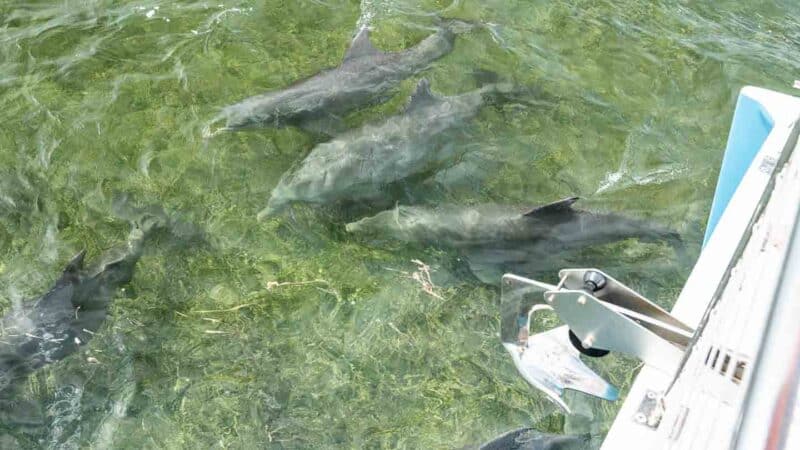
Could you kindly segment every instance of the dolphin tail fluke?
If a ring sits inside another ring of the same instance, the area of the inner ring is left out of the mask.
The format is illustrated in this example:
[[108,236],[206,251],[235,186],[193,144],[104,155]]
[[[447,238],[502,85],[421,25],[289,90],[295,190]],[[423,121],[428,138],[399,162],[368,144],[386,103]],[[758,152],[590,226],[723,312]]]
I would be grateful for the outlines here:
[[526,85],[521,85],[505,80],[500,80],[486,84],[480,82],[480,77],[490,77],[491,71],[485,71],[474,76],[482,90],[484,97],[488,103],[496,105],[509,104],[517,104],[525,107],[546,108],[551,108],[558,104],[559,100],[557,97],[548,94],[539,88]]
[[165,228],[169,226],[171,222],[170,218],[162,207],[157,205],[149,205],[140,207],[135,205],[133,200],[129,194],[125,193],[117,193],[112,200],[112,213],[119,218],[129,221],[146,234],[161,228]]
[[642,240],[649,242],[663,242],[670,246],[674,251],[679,260],[684,261],[688,261],[687,249],[685,243],[681,234],[677,231],[656,225],[652,225]]

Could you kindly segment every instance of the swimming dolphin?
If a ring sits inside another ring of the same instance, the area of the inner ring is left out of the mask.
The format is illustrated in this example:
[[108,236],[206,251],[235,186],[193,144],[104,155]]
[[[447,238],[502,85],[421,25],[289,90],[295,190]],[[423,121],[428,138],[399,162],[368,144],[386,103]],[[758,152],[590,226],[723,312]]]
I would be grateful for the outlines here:
[[225,107],[215,120],[226,119],[224,130],[235,130],[254,127],[295,125],[316,131],[327,131],[328,124],[336,122],[342,115],[379,100],[403,80],[427,68],[429,64],[452,51],[457,32],[470,28],[469,24],[453,20],[441,21],[439,29],[412,48],[397,52],[385,52],[376,48],[369,39],[369,29],[365,27],[360,30],[345,55],[342,63],[336,68],[324,71],[288,87],[248,98],[238,103]]
[[531,428],[523,428],[508,432],[480,446],[478,450],[584,450],[589,448],[589,436],[563,435],[541,433]]
[[530,274],[552,269],[554,259],[562,253],[577,251],[587,247],[633,238],[646,242],[666,242],[674,246],[681,244],[679,234],[657,225],[611,213],[595,213],[571,208],[578,198],[571,197],[526,211],[502,205],[457,206],[444,205],[433,208],[421,206],[401,206],[346,225],[348,232],[379,239],[384,238],[410,243],[418,243],[459,250],[467,260],[471,270],[478,278],[487,283],[497,283],[503,272]]
[[267,207],[258,215],[260,219],[278,212],[293,202],[325,204],[346,201],[356,201],[390,198],[388,188],[411,177],[427,174],[451,164],[461,152],[455,144],[455,138],[463,129],[462,125],[477,114],[487,101],[500,98],[511,89],[506,84],[491,84],[470,92],[448,97],[434,95],[430,90],[429,82],[424,79],[419,82],[404,111],[378,124],[370,125],[346,133],[328,142],[317,145],[296,169],[283,177],[273,191]]
[[2,318],[2,329],[0,333],[0,392],[39,368],[67,357],[89,341],[105,320],[108,306],[121,288],[130,282],[134,273],[134,268],[142,253],[145,240],[153,231],[166,225],[166,217],[150,215],[141,219],[134,226],[125,243],[106,252],[99,257],[88,267],[84,267],[85,251],[81,251],[70,260],[60,277],[49,291],[37,299],[24,302],[19,310],[12,310]]

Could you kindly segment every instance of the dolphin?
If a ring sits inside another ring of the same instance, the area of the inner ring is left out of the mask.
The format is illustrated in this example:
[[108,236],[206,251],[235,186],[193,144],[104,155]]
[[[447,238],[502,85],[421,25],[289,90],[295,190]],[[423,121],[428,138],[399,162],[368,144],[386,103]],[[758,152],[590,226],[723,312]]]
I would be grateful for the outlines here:
[[478,450],[585,450],[589,448],[590,443],[589,436],[579,435],[568,435],[548,434],[539,432],[532,428],[524,428],[510,431],[480,446]]
[[572,197],[527,210],[496,204],[472,206],[443,205],[436,207],[414,206],[400,206],[345,225],[348,232],[379,240],[386,239],[456,249],[462,253],[474,274],[482,281],[491,284],[497,283],[503,272],[535,273],[551,269],[555,258],[563,253],[575,252],[587,247],[633,238],[646,242],[666,242],[679,249],[682,242],[678,233],[648,222],[613,213],[600,213],[578,210],[572,207],[579,197]]
[[145,239],[154,231],[167,225],[166,216],[147,215],[134,224],[126,242],[105,252],[88,266],[84,267],[85,250],[78,253],[69,261],[55,284],[47,293],[33,300],[23,302],[20,308],[13,309],[2,318],[2,329],[0,333],[0,393],[39,368],[66,358],[88,342],[105,321],[108,307],[120,289],[131,281],[135,266],[142,254]]
[[238,103],[225,107],[215,121],[225,119],[224,131],[266,126],[282,127],[288,125],[299,126],[310,130],[330,133],[331,124],[335,124],[339,118],[347,113],[385,98],[388,91],[398,86],[401,81],[425,69],[432,63],[452,51],[457,33],[470,28],[469,24],[454,20],[442,20],[437,31],[412,48],[397,52],[385,52],[378,49],[370,42],[368,27],[361,28],[346,53],[342,62],[338,67],[324,71],[284,88],[248,98]]
[[284,176],[273,190],[267,206],[259,215],[259,220],[278,212],[293,202],[324,204],[348,201],[363,201],[391,198],[390,187],[413,177],[428,174],[453,163],[461,153],[454,143],[465,122],[477,115],[485,103],[500,98],[511,90],[505,83],[490,84],[476,90],[458,95],[446,97],[432,94],[428,80],[421,79],[403,112],[379,123],[352,130],[328,142],[317,145],[295,170]]

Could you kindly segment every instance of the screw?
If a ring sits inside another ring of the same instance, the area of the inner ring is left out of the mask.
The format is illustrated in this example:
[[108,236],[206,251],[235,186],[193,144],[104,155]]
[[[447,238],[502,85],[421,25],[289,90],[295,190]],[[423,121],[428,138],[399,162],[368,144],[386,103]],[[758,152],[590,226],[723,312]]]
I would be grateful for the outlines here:
[[586,297],[582,296],[580,296],[577,301],[579,305],[584,305],[586,302]]
[[645,414],[640,412],[634,416],[635,421],[641,424],[645,424],[647,422],[647,418]]
[[656,393],[652,391],[648,391],[646,395],[647,398],[651,400],[653,400],[657,397]]

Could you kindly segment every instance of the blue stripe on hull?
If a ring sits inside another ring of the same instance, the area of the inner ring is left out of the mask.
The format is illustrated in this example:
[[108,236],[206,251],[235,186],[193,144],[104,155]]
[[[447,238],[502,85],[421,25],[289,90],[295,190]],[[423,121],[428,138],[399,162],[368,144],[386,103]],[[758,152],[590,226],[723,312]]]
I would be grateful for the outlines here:
[[774,122],[762,105],[745,95],[739,95],[720,172],[703,242],[703,247],[707,243],[724,211],[753,160],[774,126]]

